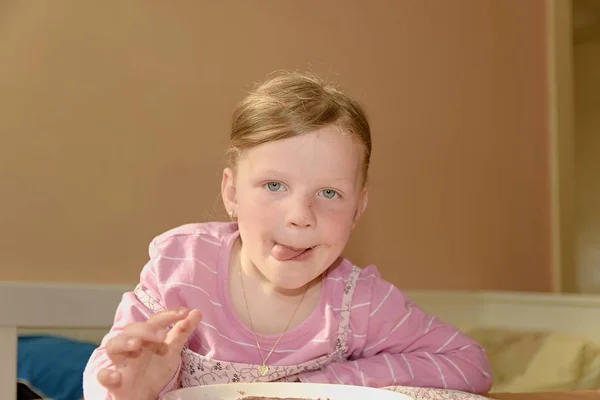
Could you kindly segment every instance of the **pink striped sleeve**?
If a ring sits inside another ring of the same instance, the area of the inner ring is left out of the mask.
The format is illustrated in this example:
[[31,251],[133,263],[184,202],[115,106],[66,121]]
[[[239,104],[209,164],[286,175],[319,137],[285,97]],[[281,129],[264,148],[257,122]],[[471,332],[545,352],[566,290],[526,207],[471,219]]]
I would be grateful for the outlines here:
[[[140,302],[133,292],[126,292],[123,296],[117,308],[113,325],[110,331],[103,339],[101,344],[93,353],[87,363],[83,376],[83,387],[85,399],[96,400],[120,400],[110,394],[106,388],[99,383],[96,377],[99,370],[105,368],[114,368],[106,353],[105,348],[107,341],[111,338],[116,336],[122,332],[125,326],[133,322],[145,321],[153,312]],[[160,296],[157,287],[156,273],[151,260],[144,268],[141,274],[140,285],[144,290],[147,293],[160,303]],[[176,389],[177,377],[182,364],[180,364],[172,379],[159,395],[159,400],[168,392]]]
[[360,288],[369,288],[371,301],[370,308],[364,307],[364,312],[354,314],[351,323],[354,346],[351,350],[350,359],[346,362],[332,364],[319,371],[310,372],[300,376],[301,381],[351,384],[376,387],[381,387],[397,385],[453,389],[476,393],[486,393],[490,388],[492,383],[490,366],[485,352],[481,346],[460,332],[454,327],[441,321],[436,317],[426,314],[395,287],[379,278],[376,278],[358,288],[354,298],[361,297]]

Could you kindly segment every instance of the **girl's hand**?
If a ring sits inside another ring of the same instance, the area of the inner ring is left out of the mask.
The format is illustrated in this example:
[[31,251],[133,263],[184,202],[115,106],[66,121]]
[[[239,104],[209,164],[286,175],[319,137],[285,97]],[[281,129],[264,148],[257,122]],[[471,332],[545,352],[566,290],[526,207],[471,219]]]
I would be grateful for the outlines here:
[[[113,367],[103,369],[98,372],[98,381],[107,388],[114,400],[139,400],[157,399],[160,393],[173,378],[179,366],[181,358],[181,352],[190,334],[195,330],[201,319],[201,314],[198,310],[176,309],[168,309],[152,315],[146,322],[137,322],[126,326],[122,333],[108,341],[106,345],[106,354],[111,359]],[[168,326],[174,324],[173,328],[168,332]]]

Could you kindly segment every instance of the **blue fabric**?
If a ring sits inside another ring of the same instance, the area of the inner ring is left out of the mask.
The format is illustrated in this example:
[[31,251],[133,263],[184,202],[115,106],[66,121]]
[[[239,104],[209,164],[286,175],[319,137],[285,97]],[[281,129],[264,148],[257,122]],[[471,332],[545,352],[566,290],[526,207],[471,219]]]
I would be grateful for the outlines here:
[[83,397],[82,382],[82,376],[85,366],[93,351],[98,346],[94,344],[82,342],[60,337],[50,336],[20,336],[18,340],[18,354],[17,379],[27,384],[30,388],[44,397],[56,400],[78,400]]

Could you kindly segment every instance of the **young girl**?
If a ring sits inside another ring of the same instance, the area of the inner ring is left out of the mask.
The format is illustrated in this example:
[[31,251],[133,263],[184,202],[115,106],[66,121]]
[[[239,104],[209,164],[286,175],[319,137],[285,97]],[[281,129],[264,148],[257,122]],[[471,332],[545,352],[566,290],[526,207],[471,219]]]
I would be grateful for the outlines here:
[[162,234],[150,242],[149,260],[134,291],[125,293],[117,309],[114,325],[90,359],[84,375],[85,399],[143,400],[158,399],[175,388],[233,382],[286,381],[353,384],[380,387],[398,385],[446,388],[479,393],[488,391],[491,384],[490,368],[483,348],[454,328],[427,314],[392,285],[382,279],[374,265],[361,270],[340,255],[367,205],[367,175],[371,151],[370,127],[360,106],[337,89],[312,77],[294,72],[275,75],[244,99],[234,112],[228,168],[223,171],[221,193],[232,222],[188,224]]

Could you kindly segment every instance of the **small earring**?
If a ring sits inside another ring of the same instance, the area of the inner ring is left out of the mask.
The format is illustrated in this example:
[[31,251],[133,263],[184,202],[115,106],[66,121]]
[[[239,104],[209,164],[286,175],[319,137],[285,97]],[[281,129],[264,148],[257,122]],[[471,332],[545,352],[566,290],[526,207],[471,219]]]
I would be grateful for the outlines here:
[[237,219],[234,217],[234,213],[233,210],[230,210],[228,213],[231,220],[234,221]]

